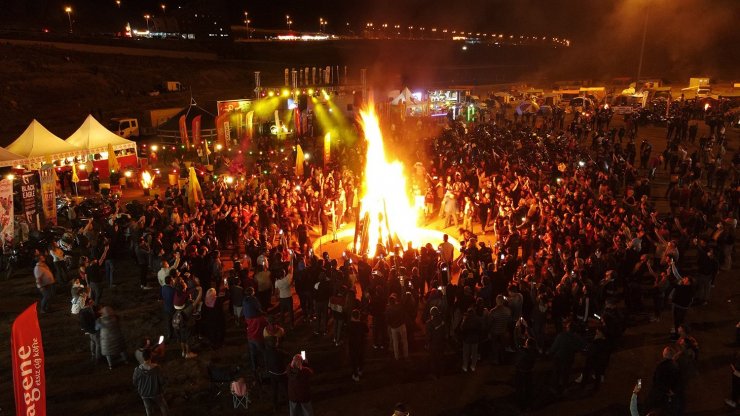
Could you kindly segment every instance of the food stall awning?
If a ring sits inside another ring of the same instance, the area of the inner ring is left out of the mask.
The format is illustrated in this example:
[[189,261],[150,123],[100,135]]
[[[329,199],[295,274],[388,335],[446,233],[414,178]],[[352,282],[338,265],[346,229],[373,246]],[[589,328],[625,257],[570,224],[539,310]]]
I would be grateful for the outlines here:
[[66,142],[52,133],[44,127],[41,123],[34,119],[22,134],[5,149],[24,158],[23,164],[30,164],[76,156],[81,155],[83,150],[72,144]]
[[100,123],[90,114],[78,129],[68,138],[64,141],[91,154],[104,152],[108,150],[108,145],[111,144],[114,150],[122,150],[132,148],[136,148],[136,143],[132,141],[119,136],[109,130]]
[[12,166],[16,165],[21,164],[25,161],[24,157],[11,152],[5,149],[0,147],[0,167]]

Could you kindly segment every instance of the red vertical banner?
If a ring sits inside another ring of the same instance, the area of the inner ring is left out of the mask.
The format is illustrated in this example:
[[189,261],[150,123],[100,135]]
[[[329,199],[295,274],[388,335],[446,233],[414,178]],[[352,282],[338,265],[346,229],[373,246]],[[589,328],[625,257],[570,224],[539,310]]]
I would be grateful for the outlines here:
[[45,360],[37,312],[37,304],[34,303],[18,316],[12,325],[11,342],[11,350],[13,369],[13,380],[15,397],[16,415],[33,415],[42,416],[46,415],[45,370],[44,372]]
[[182,144],[186,145],[184,146],[189,146],[189,142],[187,128],[187,123],[186,116],[182,115],[179,120],[179,130]]
[[216,117],[215,121],[217,133],[217,142],[223,145],[223,146],[227,146],[226,139],[226,131],[229,125],[229,113],[225,112]]
[[192,119],[192,141],[193,145],[197,147],[201,145],[201,115],[198,115]]

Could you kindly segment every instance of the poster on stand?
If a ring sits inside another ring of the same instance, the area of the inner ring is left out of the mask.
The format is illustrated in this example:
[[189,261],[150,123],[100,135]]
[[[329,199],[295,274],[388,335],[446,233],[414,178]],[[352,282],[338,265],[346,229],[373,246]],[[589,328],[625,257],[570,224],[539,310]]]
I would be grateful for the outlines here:
[[57,213],[55,200],[56,184],[56,175],[53,166],[43,166],[39,172],[42,204],[42,209],[44,216],[45,224],[57,225]]
[[37,310],[37,303],[33,303],[13,321],[11,336],[11,348],[16,415],[46,415],[45,364],[45,359]]
[[2,239],[3,247],[6,243],[12,245],[14,234],[13,184],[12,180],[8,179],[2,179],[0,183],[0,235]]
[[37,179],[35,173],[26,173],[21,176],[21,189],[23,205],[23,214],[30,230],[36,230],[37,226],[36,217],[37,213],[36,208],[36,195]]

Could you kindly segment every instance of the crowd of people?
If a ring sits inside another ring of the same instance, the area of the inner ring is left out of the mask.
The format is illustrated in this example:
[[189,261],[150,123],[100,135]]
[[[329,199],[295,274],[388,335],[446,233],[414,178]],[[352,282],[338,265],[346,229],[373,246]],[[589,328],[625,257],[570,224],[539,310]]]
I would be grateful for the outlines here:
[[[513,367],[517,404],[524,409],[538,402],[533,374],[538,360],[552,368],[546,386],[555,397],[566,395],[574,383],[598,389],[607,375],[612,355],[628,325],[641,319],[666,320],[667,342],[646,399],[638,407],[678,415],[686,408],[686,390],[696,371],[700,348],[691,331],[691,318],[708,301],[720,270],[731,270],[735,231],[740,213],[740,152],[728,157],[724,129],[713,129],[693,152],[686,136],[670,134],[662,153],[640,139],[635,122],[619,128],[579,115],[568,125],[496,118],[496,122],[453,123],[432,138],[420,140],[420,161],[410,173],[411,192],[424,196],[426,220],[442,226],[462,242],[459,252],[447,240],[439,246],[389,245],[375,257],[346,252],[340,257],[313,250],[312,235],[327,235],[356,218],[361,179],[362,145],[342,149],[329,170],[307,162],[304,176],[295,175],[290,163],[261,164],[239,171],[234,179],[202,182],[204,198],[194,202],[182,188],[171,187],[142,206],[117,209],[105,223],[89,221],[79,231],[85,240],[77,272],[65,268],[64,257],[52,246],[50,262],[41,254],[33,272],[42,297],[40,312],[46,312],[56,281],[70,281],[73,314],[79,314],[82,330],[89,336],[91,358],[97,362],[104,355],[110,368],[129,358],[116,313],[102,302],[103,287],[115,287],[121,264],[132,261],[138,265],[140,290],[158,289],[165,341],[174,341],[183,359],[199,359],[194,343],[217,350],[224,345],[227,322],[244,324],[249,372],[270,379],[276,408],[287,394],[291,415],[311,415],[311,370],[300,354],[288,354],[281,348],[286,334],[306,326],[318,337],[329,337],[335,346],[347,345],[349,355],[348,378],[361,381],[366,353],[389,351],[389,359],[403,361],[423,350],[432,378],[451,373],[450,362],[464,372],[475,372],[481,364]],[[157,405],[163,414],[168,413],[159,361],[164,358],[164,345],[145,338],[137,343],[135,383],[149,415]],[[668,213],[655,208],[664,201],[655,192],[655,177],[666,171]],[[579,353],[587,357],[577,378],[573,367]],[[737,382],[728,405],[737,406]]]

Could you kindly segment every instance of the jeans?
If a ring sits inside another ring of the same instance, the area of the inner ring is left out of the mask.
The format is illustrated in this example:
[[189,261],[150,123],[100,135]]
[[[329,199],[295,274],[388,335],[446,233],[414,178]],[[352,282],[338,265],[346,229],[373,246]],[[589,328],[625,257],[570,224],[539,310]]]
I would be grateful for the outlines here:
[[372,325],[373,337],[373,342],[374,346],[384,348],[388,345],[388,331],[384,315],[373,315]]
[[463,342],[463,360],[462,364],[463,368],[468,369],[468,363],[470,364],[470,368],[474,370],[476,368],[476,364],[478,359],[478,343],[469,343]]
[[91,358],[95,360],[95,363],[99,361],[101,357],[101,351],[100,336],[99,331],[95,333],[88,333],[90,340],[90,346]]
[[322,334],[326,333],[326,329],[328,316],[328,302],[320,301],[316,301],[315,304],[316,313],[317,317],[316,322],[316,328],[315,332]]
[[139,271],[140,285],[142,286],[146,286],[147,284],[147,279],[149,271],[149,267],[148,264],[139,264]]
[[113,260],[109,259],[106,259],[104,263],[105,275],[109,283],[109,287],[113,287],[114,283],[113,282],[113,277],[114,269]]
[[168,340],[173,338],[175,334],[172,325],[172,319],[174,315],[174,311],[164,311],[163,314],[167,337]]
[[100,305],[100,300],[102,297],[103,289],[99,283],[90,281],[89,285],[91,292],[91,297],[96,305]]
[[262,360],[263,354],[263,347],[261,343],[255,340],[248,340],[249,351],[250,363],[253,371],[256,373],[257,369],[261,364],[258,359]]
[[678,327],[683,325],[685,322],[688,309],[674,304],[673,306],[673,310],[674,328],[677,333],[678,331]]
[[313,416],[313,410],[311,402],[304,402],[304,403],[289,401],[289,416]]
[[341,340],[342,330],[342,329],[344,325],[344,318],[339,316],[334,315],[334,336],[333,338],[335,342],[339,342]]
[[55,277],[62,282],[66,283],[68,280],[68,278],[66,270],[66,265],[65,261],[55,261],[54,263],[53,261],[54,273]]
[[155,414],[154,413],[155,406],[158,406],[162,415],[165,416],[169,415],[169,409],[166,401],[163,394],[150,398],[142,398],[147,416],[151,416]]
[[39,288],[39,291],[41,295],[41,299],[38,308],[41,313],[45,313],[48,312],[48,305],[55,293],[55,284],[52,284]]
[[[408,358],[408,350],[407,335],[406,326],[407,325],[403,324],[396,328],[390,328],[391,337],[394,354],[395,359],[398,360],[402,352],[404,358]],[[399,342],[401,347],[402,351],[399,351]]]

